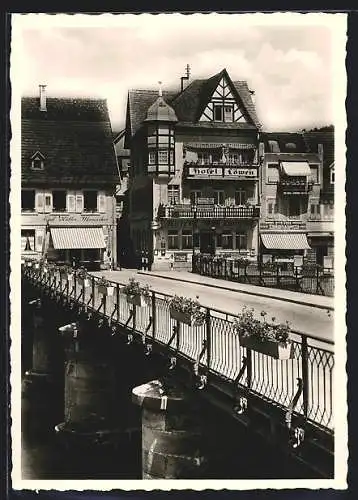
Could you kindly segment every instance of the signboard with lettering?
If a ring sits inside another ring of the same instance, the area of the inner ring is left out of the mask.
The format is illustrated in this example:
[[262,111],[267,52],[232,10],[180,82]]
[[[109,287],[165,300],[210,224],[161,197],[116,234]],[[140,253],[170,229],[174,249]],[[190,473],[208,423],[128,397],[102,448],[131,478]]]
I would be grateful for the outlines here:
[[285,230],[289,229],[291,231],[297,230],[304,231],[306,230],[306,223],[301,221],[268,221],[266,222],[260,223],[260,230]]
[[105,214],[60,214],[56,215],[50,215],[45,218],[49,223],[50,226],[67,225],[104,225],[110,223],[109,217]]
[[187,262],[188,258],[188,254],[186,253],[174,253],[174,262]]
[[244,168],[228,166],[215,166],[211,167],[203,166],[204,167],[196,166],[190,166],[188,169],[188,176],[193,177],[206,179],[210,178],[219,179],[257,179],[257,168]]

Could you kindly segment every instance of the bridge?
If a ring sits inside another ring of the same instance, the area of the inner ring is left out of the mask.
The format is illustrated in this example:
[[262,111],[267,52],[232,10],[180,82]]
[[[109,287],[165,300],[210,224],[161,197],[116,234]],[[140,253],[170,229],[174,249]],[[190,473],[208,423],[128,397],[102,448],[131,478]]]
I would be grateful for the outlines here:
[[[65,410],[64,422],[56,425],[57,432],[73,439],[75,427],[89,412],[102,422],[110,422],[111,374],[103,369],[113,342],[120,340],[120,350],[125,358],[135,345],[136,356],[132,372],[120,374],[126,388],[131,387],[132,400],[142,413],[142,456],[143,478],[204,478],[209,455],[203,443],[213,436],[204,432],[201,415],[203,410],[224,415],[234,427],[248,430],[262,440],[312,471],[314,477],[332,478],[334,471],[334,425],[333,402],[334,345],[329,335],[304,333],[303,328],[291,331],[293,356],[283,361],[242,346],[233,326],[237,310],[229,306],[224,310],[211,307],[208,297],[201,306],[206,319],[200,326],[191,326],[171,317],[169,304],[171,296],[160,290],[151,289],[149,297],[137,305],[129,303],[123,291],[123,283],[110,281],[104,289],[99,276],[93,274],[85,279],[77,271],[65,275],[58,266],[26,265],[22,266],[23,294],[31,305],[34,336],[35,364],[27,375],[27,387],[35,388],[39,373],[51,371],[44,334],[41,330],[41,314],[51,315],[57,307],[57,325],[66,341]],[[110,439],[119,441],[111,423],[107,426],[111,428]],[[188,294],[192,294],[194,285],[187,284]],[[142,360],[150,370],[140,367]],[[142,276],[143,281],[150,280],[150,276]],[[172,424],[174,414],[177,422]]]

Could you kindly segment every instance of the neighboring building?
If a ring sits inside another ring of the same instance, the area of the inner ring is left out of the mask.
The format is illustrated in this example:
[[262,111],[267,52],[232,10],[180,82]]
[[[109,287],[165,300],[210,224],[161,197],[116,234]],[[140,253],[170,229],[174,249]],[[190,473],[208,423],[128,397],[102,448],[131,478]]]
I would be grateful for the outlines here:
[[305,257],[305,261],[315,262],[329,266],[329,262],[323,257],[332,256],[333,248],[333,212],[322,208],[322,192],[325,186],[324,163],[324,150],[330,146],[319,141],[315,143],[314,147],[309,147],[306,139],[302,133],[263,133],[261,137],[260,152],[263,156],[263,161],[261,173],[261,205],[260,236],[261,244],[260,253],[263,262],[270,260],[283,262],[292,261],[297,256],[296,263],[301,260],[298,256]]
[[155,268],[190,267],[192,252],[197,251],[235,256],[242,255],[256,259],[258,252],[258,223],[260,210],[258,206],[258,177],[259,171],[258,134],[260,127],[250,91],[245,81],[233,82],[225,69],[208,79],[193,81],[183,89],[183,80],[189,80],[189,74],[182,78],[182,92],[157,92],[149,90],[131,90],[128,95],[125,147],[131,150],[130,185],[130,229],[134,250],[138,254],[147,250]]
[[40,98],[26,97],[22,99],[22,198],[21,217],[22,257],[38,258],[44,255],[50,260],[84,265],[89,268],[116,265],[116,238],[115,187],[119,181],[118,168],[112,140],[112,134],[106,101],[98,99],[68,98],[46,98],[44,86],[40,86]]

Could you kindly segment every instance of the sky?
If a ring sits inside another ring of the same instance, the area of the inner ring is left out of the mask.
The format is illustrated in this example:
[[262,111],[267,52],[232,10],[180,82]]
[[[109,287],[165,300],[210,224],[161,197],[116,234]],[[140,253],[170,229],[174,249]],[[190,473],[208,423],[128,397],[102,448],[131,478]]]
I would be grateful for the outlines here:
[[[107,99],[113,130],[120,130],[124,125],[128,90],[135,88],[158,88],[158,81],[163,81],[163,89],[178,89],[187,64],[191,66],[191,79],[207,78],[226,68],[232,80],[247,80],[250,88],[255,91],[257,113],[265,131],[297,130],[332,124],[334,120],[332,101],[334,66],[332,62],[333,37],[331,24],[324,22],[333,15],[322,14],[322,20],[312,22],[309,14],[282,19],[265,16],[265,22],[255,20],[255,15],[230,14],[162,15],[110,15],[105,22],[103,16],[63,16],[65,22],[60,22],[60,16],[32,15],[22,17],[21,38],[14,37],[21,54],[21,95],[38,95],[38,84],[46,84],[48,96],[84,96],[103,97]],[[90,17],[90,26],[85,22]]]

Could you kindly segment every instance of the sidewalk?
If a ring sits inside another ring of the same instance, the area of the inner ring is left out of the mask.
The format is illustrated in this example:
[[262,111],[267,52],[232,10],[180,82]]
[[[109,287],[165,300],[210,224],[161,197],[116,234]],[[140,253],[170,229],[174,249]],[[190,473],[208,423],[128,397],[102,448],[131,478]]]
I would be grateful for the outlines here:
[[307,294],[273,288],[263,287],[219,279],[203,276],[186,271],[138,271],[139,274],[148,275],[160,278],[188,283],[193,283],[209,287],[237,292],[251,295],[260,296],[277,300],[294,303],[327,310],[334,310],[334,298],[318,295]]

